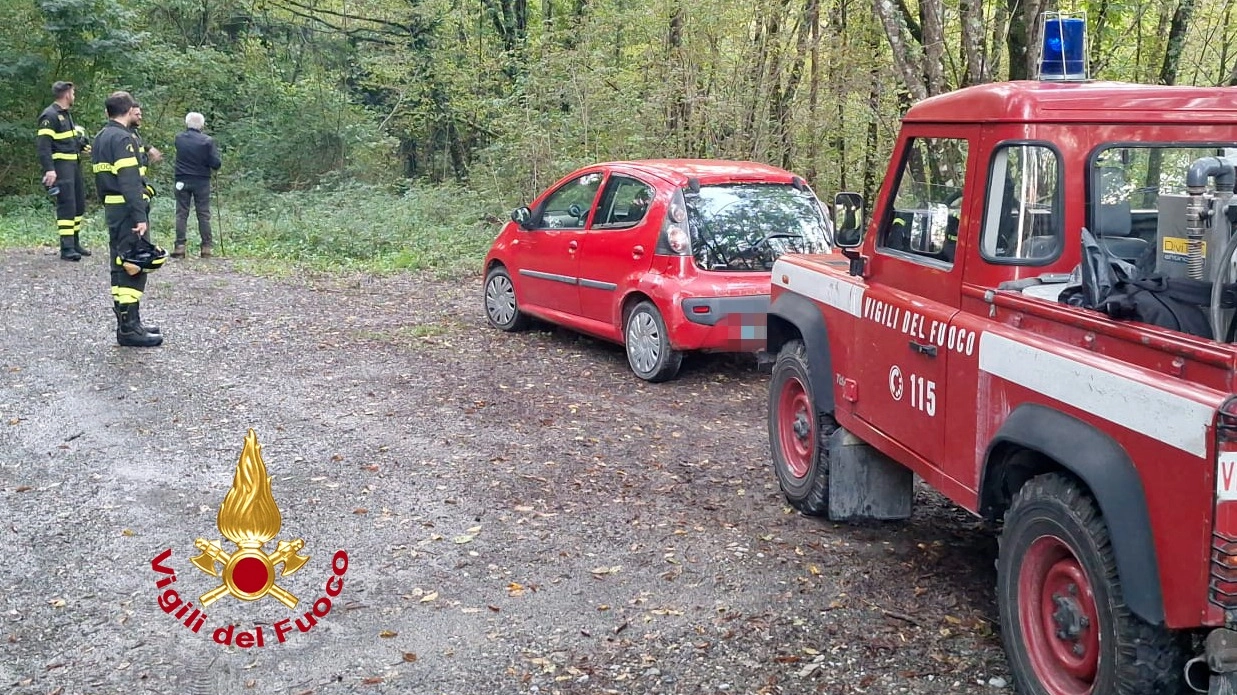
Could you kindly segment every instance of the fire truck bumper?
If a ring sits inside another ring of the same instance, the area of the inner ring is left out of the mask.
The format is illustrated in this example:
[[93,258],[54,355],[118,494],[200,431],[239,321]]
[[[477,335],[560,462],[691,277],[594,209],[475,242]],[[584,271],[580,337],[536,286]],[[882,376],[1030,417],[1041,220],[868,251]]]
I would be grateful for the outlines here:
[[1186,682],[1193,691],[1212,695],[1237,695],[1237,631],[1225,628],[1218,628],[1209,633],[1206,639],[1204,655],[1190,660],[1185,667]]

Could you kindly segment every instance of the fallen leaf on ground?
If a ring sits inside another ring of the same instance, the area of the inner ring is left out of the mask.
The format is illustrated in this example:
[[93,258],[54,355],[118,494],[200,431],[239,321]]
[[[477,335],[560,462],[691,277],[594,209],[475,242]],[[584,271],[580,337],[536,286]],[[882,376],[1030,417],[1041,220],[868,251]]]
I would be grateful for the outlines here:
[[389,630],[384,630],[379,633],[380,638],[392,638],[397,636],[398,634],[397,632]]
[[438,592],[434,591],[427,594],[419,600],[423,603],[435,601],[439,596]]
[[369,509],[365,508],[361,507],[362,508],[356,508],[353,513],[359,515],[367,514]]
[[418,657],[416,653],[409,652],[405,652],[403,655],[403,661],[405,662],[412,663],[417,661]]

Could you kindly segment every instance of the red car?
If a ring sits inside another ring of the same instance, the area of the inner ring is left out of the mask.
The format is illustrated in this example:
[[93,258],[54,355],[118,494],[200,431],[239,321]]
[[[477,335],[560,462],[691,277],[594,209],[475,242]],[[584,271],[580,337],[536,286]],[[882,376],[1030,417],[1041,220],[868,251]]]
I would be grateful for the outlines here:
[[583,168],[562,179],[531,204],[514,210],[485,259],[485,310],[490,324],[504,331],[518,330],[534,317],[625,346],[631,369],[641,378],[657,383],[676,376],[684,351],[756,352],[764,348],[771,266],[782,253],[827,253],[832,241],[832,223],[817,198],[802,178],[782,169],[758,163],[708,160],[644,160],[598,164]]

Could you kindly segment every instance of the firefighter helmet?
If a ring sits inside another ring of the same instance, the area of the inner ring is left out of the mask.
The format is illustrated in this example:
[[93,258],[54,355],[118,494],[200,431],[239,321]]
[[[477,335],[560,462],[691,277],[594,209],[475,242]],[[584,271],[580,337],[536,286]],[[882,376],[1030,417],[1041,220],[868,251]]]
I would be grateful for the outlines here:
[[127,253],[118,258],[118,262],[128,274],[135,275],[141,272],[149,273],[161,268],[167,259],[168,254],[166,250],[150,243],[143,235],[139,240],[137,245]]

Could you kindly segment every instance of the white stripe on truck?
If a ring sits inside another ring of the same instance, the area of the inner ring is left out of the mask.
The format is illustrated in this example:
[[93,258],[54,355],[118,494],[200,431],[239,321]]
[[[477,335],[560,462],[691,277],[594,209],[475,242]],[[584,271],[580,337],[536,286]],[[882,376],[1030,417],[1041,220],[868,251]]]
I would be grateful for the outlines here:
[[1212,421],[1217,408],[1167,391],[1140,380],[1096,367],[986,331],[980,337],[979,370],[1001,378],[1198,457],[1207,456],[1206,428]]
[[[818,301],[857,317],[862,317],[862,302],[865,288],[861,285],[845,281],[840,278],[778,260],[772,270],[772,281],[775,285],[789,289],[796,293]],[[788,279],[785,283],[782,279],[783,275]]]

